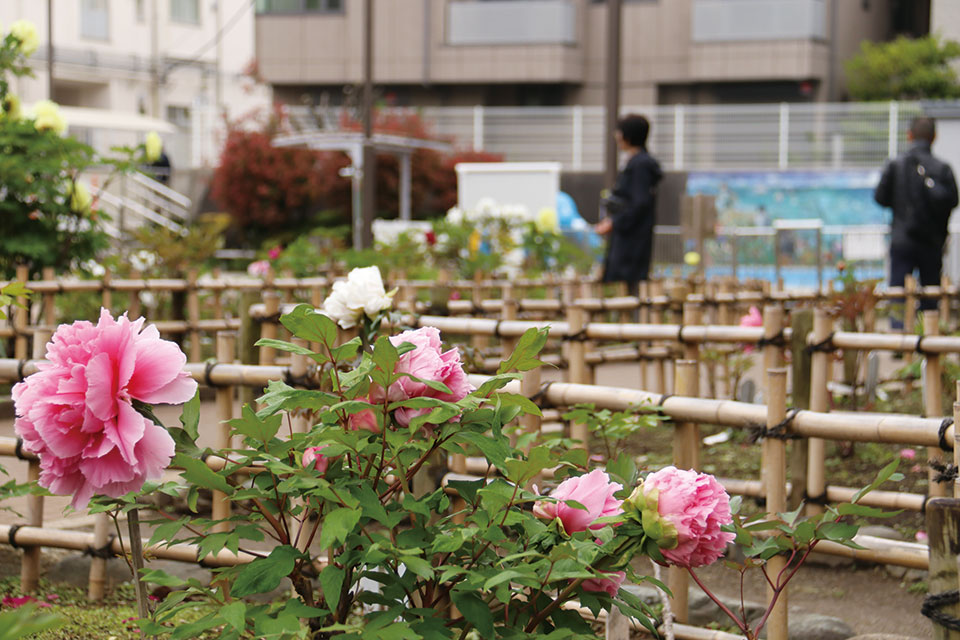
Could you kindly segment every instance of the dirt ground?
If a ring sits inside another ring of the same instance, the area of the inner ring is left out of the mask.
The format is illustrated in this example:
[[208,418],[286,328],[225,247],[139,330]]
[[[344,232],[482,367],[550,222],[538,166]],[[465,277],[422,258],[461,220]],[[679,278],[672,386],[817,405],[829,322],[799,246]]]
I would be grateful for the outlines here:
[[[842,618],[858,633],[885,633],[918,638],[932,638],[932,624],[919,614],[923,595],[907,591],[910,584],[889,576],[882,567],[834,568],[807,566],[798,573],[791,585],[789,600],[790,609]],[[734,598],[739,593],[739,574],[719,564],[699,572],[705,583],[720,594]],[[637,365],[607,365],[598,371],[597,384],[638,389],[641,378]],[[85,516],[68,510],[69,498],[46,498],[44,512],[45,522],[52,526],[71,525],[82,525]],[[217,421],[213,402],[205,402],[202,407],[201,424],[201,443],[213,445],[213,426]],[[0,551],[0,573],[17,573],[19,564],[8,548],[4,547]],[[765,593],[759,574],[756,581],[747,584],[745,595],[748,600],[764,601]],[[26,478],[26,463],[9,458],[2,461],[13,478]],[[160,407],[156,414],[166,424],[178,424],[179,408]],[[13,419],[0,419],[0,436],[13,436]],[[0,524],[19,522],[17,514],[0,511]],[[11,500],[7,506],[22,512],[25,500]],[[547,372],[546,380],[558,377],[554,372]]]

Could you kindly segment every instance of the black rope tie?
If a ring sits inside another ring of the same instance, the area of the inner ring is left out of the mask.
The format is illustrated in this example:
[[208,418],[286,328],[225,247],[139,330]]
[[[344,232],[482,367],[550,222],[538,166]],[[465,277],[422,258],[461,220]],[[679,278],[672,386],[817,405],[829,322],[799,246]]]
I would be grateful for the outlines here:
[[685,327],[684,325],[680,325],[678,329],[676,341],[680,343],[684,345],[685,341],[682,334]]
[[108,535],[107,541],[101,548],[95,548],[89,544],[83,552],[83,554],[93,558],[97,558],[106,560],[111,558],[115,555],[111,548],[116,538],[116,535],[112,533]]
[[283,371],[283,381],[290,386],[308,389],[317,389],[318,385],[314,384],[312,372],[309,368],[304,374],[298,375],[294,375],[291,368],[285,368]]
[[282,315],[281,311],[277,311],[277,312],[268,316],[259,316],[252,318],[257,322],[263,324],[278,323]]
[[9,545],[16,549],[22,549],[22,546],[16,542],[15,537],[17,532],[23,525],[19,524],[15,524],[10,527],[8,534],[8,541]]
[[954,617],[947,614],[940,610],[942,607],[960,602],[960,590],[956,589],[935,594],[929,594],[924,598],[921,609],[921,614],[942,627],[956,631],[960,631],[960,619]]
[[922,335],[918,336],[915,348],[915,352],[925,357],[932,355],[931,353],[927,351],[922,348],[922,341],[928,336]]
[[24,373],[24,369],[27,362],[26,359],[22,359],[18,361],[17,370],[17,375],[18,381],[24,381],[25,378]]
[[475,301],[472,300],[472,314],[476,316],[477,315],[482,315],[486,314],[481,304],[479,304]]
[[15,451],[14,453],[15,457],[21,460],[31,460],[25,456],[23,452],[23,447],[24,443],[22,438],[18,437],[16,441]]
[[802,497],[806,503],[824,506],[828,504],[827,495],[826,491],[816,496],[810,496],[805,490]]
[[946,433],[950,426],[954,425],[954,420],[951,416],[943,419],[938,430],[938,435],[939,447],[944,451],[953,451],[953,446],[948,446],[946,439]]
[[817,343],[812,344],[805,347],[805,352],[809,354],[817,352],[831,353],[837,349],[833,344],[833,339],[836,332],[831,332],[825,339]]
[[757,340],[756,344],[758,348],[763,348],[767,346],[774,346],[782,348],[786,346],[786,342],[783,329],[782,329],[776,334],[769,338],[763,336]]
[[656,406],[663,408],[665,401],[672,397],[675,394],[663,393],[656,404]]
[[204,381],[206,386],[213,388],[220,386],[212,380],[212,373],[214,369],[219,363],[214,360],[208,360],[205,365],[204,374]]
[[501,338],[500,328],[502,320],[497,320],[494,326],[493,335],[493,336],[497,338]]
[[211,456],[211,451],[207,450],[201,454],[200,458],[202,462],[206,463],[207,459]]
[[542,385],[538,391],[530,397],[531,401],[539,406],[546,406],[545,404],[541,404],[541,402],[546,403],[548,393],[550,386],[554,383],[551,381]]
[[787,413],[786,417],[779,423],[771,427],[761,426],[757,425],[750,428],[750,434],[747,442],[754,443],[766,438],[782,440],[792,440],[802,438],[798,435],[786,431],[800,410],[796,408],[792,408]]
[[953,463],[943,463],[936,460],[929,460],[928,465],[937,472],[937,473],[932,480],[935,483],[942,484],[954,482],[958,476],[958,469]]
[[583,327],[578,331],[574,333],[565,335],[560,339],[563,341],[572,341],[583,342],[587,340],[587,327]]

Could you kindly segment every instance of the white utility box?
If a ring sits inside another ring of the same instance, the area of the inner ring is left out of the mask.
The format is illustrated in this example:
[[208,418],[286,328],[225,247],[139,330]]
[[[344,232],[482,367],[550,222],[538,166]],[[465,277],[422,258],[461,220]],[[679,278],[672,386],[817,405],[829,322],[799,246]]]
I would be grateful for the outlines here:
[[532,215],[544,208],[556,209],[560,183],[561,164],[549,162],[529,163],[460,163],[456,165],[458,192],[458,208],[467,211],[475,209],[481,199],[491,199],[501,205],[523,205]]

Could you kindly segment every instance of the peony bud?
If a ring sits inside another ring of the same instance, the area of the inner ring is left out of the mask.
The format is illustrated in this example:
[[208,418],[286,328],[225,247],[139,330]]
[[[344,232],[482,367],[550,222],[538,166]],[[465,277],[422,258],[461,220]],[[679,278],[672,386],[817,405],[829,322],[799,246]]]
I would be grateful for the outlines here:
[[159,160],[162,154],[163,144],[159,135],[155,131],[151,131],[146,135],[145,142],[145,158],[148,163],[153,163]]
[[321,474],[325,473],[329,465],[329,459],[319,452],[327,446],[325,444],[320,446],[308,447],[304,452],[302,456],[302,466],[305,468],[311,468]]

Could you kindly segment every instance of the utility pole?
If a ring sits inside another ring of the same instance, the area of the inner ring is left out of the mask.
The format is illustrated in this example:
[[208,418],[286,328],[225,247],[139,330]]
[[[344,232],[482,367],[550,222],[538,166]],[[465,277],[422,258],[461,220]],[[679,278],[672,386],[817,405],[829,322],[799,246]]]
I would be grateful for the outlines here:
[[161,118],[160,109],[160,93],[161,73],[159,51],[159,25],[158,4],[159,0],[151,0],[151,39],[150,43],[151,53],[151,116],[157,118]]
[[607,8],[607,39],[605,91],[605,144],[604,183],[606,188],[613,188],[618,170],[618,150],[615,142],[614,135],[619,117],[619,108],[621,53],[621,12],[622,0],[606,0]]
[[47,34],[47,59],[48,81],[48,99],[52,101],[54,98],[54,56],[53,33],[53,0],[47,0],[47,11],[48,15]]
[[[375,215],[376,179],[376,154],[372,139],[373,127],[373,0],[364,0],[363,33],[363,88],[361,102],[361,114],[363,125],[363,154],[361,181],[361,204],[360,229],[354,228],[354,248],[369,248],[373,245],[372,230],[372,222]],[[355,224],[359,221],[355,218]]]
[[223,117],[224,108],[222,72],[223,54],[222,13],[222,6],[225,0],[216,0],[215,7],[215,19],[216,47],[215,63],[216,67],[215,72],[215,99],[217,118]]

